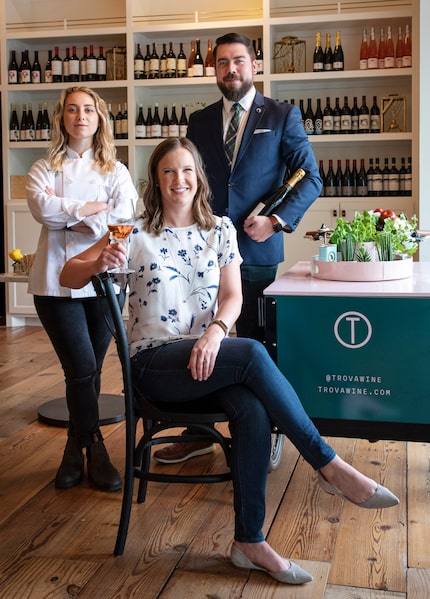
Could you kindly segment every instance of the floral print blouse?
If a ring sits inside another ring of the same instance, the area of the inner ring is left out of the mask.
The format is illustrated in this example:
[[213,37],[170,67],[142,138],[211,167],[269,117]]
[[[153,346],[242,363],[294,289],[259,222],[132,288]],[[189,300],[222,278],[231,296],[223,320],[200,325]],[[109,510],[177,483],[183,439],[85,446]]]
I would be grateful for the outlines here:
[[142,230],[142,219],[138,222],[130,238],[129,265],[136,271],[129,275],[129,310],[128,333],[131,356],[141,351],[185,338],[198,338],[204,333],[216,313],[221,268],[231,263],[237,255],[241,261],[237,245],[236,231],[229,217],[216,217],[216,226],[209,231],[202,231],[197,224],[182,228],[165,228],[159,236],[151,235]]

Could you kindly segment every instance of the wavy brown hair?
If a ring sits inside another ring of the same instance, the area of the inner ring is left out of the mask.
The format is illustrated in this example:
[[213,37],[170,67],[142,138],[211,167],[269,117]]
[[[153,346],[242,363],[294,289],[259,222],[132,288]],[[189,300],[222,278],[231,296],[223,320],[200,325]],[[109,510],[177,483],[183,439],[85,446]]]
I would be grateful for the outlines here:
[[158,176],[157,174],[158,166],[163,157],[172,151],[183,148],[189,151],[194,160],[196,170],[197,184],[197,190],[193,201],[192,212],[196,222],[202,230],[209,230],[215,226],[215,218],[210,203],[211,194],[209,184],[204,169],[202,160],[200,154],[194,144],[188,138],[167,138],[158,145],[153,152],[150,158],[148,166],[148,182],[143,194],[143,201],[145,210],[144,217],[144,228],[147,232],[159,235],[163,229],[164,224],[162,204],[160,188],[158,186]]
[[66,149],[68,144],[69,136],[64,126],[63,116],[67,99],[72,93],[81,92],[90,96],[94,102],[95,107],[99,118],[99,122],[97,130],[93,138],[93,148],[96,167],[100,173],[105,174],[114,172],[116,160],[116,149],[114,144],[114,140],[109,120],[109,114],[105,101],[93,90],[84,86],[75,86],[63,90],[61,94],[60,98],[55,107],[52,122],[52,138],[48,151],[48,160],[52,169],[58,172],[62,172],[62,166],[66,158]]

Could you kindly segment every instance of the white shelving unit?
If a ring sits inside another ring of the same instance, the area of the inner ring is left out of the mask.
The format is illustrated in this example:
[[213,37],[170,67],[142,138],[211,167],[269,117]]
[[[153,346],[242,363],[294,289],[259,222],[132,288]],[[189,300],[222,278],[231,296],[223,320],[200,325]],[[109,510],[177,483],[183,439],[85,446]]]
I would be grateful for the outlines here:
[[[315,252],[312,243],[303,239],[304,232],[333,222],[334,211],[361,209],[384,203],[387,207],[400,208],[410,215],[419,211],[419,110],[419,78],[418,57],[420,0],[346,0],[342,2],[327,2],[323,0],[239,0],[233,4],[227,0],[221,0],[214,11],[207,11],[207,4],[200,0],[181,2],[180,8],[171,0],[162,0],[157,4],[147,0],[104,0],[103,5],[77,0],[70,6],[49,1],[43,3],[27,0],[0,0],[0,45],[3,146],[4,198],[7,228],[4,251],[19,246],[26,254],[34,251],[39,229],[28,212],[25,198],[11,198],[10,175],[24,176],[33,162],[45,154],[47,145],[43,142],[9,142],[8,129],[11,103],[16,103],[19,110],[24,103],[32,103],[34,114],[41,102],[47,102],[50,114],[62,88],[70,83],[7,85],[7,73],[10,50],[22,51],[28,49],[32,60],[34,50],[38,50],[43,71],[48,51],[57,45],[63,58],[66,47],[77,46],[79,57],[83,46],[103,47],[105,51],[117,46],[126,48],[128,77],[122,81],[89,82],[116,111],[118,104],[128,103],[129,139],[117,141],[118,155],[128,166],[135,182],[145,177],[147,160],[158,140],[134,140],[134,124],[139,103],[143,104],[145,114],[148,106],[158,102],[160,107],[176,105],[178,116],[183,103],[188,113],[220,98],[214,77],[147,80],[133,80],[133,59],[137,42],[144,49],[155,41],[160,54],[161,44],[172,42],[177,53],[181,41],[188,56],[191,41],[199,36],[205,54],[207,41],[231,31],[239,31],[253,39],[262,38],[265,70],[263,75],[256,76],[256,85],[261,92],[280,101],[312,98],[314,109],[316,98],[321,98],[323,108],[328,95],[333,108],[335,97],[348,96],[351,106],[353,96],[365,95],[369,106],[374,95],[378,97],[396,93],[407,98],[407,130],[400,133],[314,136],[310,139],[317,159],[328,165],[328,159],[366,159],[379,156],[382,165],[385,157],[396,157],[398,166],[401,158],[411,156],[414,173],[412,197],[392,198],[320,198],[308,212],[296,233],[285,237],[286,261],[280,268],[281,273],[300,259],[306,259]],[[391,25],[395,39],[398,25],[404,26],[408,22],[412,36],[414,61],[412,68],[368,71],[359,71],[359,51],[362,29],[373,25],[379,37],[379,28]],[[311,73],[315,31],[320,30],[324,41],[326,32],[331,32],[333,45],[336,29],[340,29],[345,56],[344,72]],[[275,73],[273,55],[274,43],[287,35],[294,35],[306,41],[306,73]],[[8,284],[8,324],[21,324],[35,319],[32,297],[26,293],[25,285]]]

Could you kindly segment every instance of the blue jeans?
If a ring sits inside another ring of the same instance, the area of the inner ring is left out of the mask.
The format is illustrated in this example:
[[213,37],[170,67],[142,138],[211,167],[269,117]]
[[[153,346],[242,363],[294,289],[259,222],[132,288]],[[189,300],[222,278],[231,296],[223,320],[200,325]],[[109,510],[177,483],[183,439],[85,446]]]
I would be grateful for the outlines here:
[[[76,299],[45,296],[34,296],[34,302],[38,316],[48,335],[64,371],[66,387],[66,399],[69,412],[69,428],[78,438],[82,447],[92,444],[92,437],[99,427],[98,399],[100,391],[102,364],[112,336],[105,319],[105,314],[111,322],[110,312],[105,299],[93,298]],[[121,307],[124,302],[124,293],[120,297]]]
[[132,358],[133,375],[146,397],[154,403],[171,402],[185,402],[216,393],[222,408],[229,416],[232,436],[232,463],[231,467],[234,491],[235,525],[235,539],[242,542],[260,542],[264,540],[262,530],[265,514],[265,492],[271,441],[271,422],[289,438],[304,458],[315,470],[324,467],[334,458],[335,452],[321,437],[318,431],[306,413],[294,389],[277,367],[261,343],[252,339],[238,338],[226,338],[222,342],[213,373],[206,382],[193,380],[187,366],[191,350],[196,340],[183,340],[141,352]]

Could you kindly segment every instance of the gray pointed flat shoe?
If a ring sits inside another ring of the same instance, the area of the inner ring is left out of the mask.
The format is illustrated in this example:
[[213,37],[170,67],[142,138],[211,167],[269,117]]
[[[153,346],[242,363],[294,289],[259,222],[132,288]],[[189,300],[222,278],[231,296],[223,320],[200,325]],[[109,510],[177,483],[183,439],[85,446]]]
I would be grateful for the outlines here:
[[318,472],[318,479],[320,487],[327,493],[341,497],[359,507],[370,509],[379,509],[391,507],[398,505],[400,501],[390,490],[383,486],[378,484],[375,493],[367,500],[361,503],[357,503],[351,500],[334,486],[328,482],[320,472]]
[[239,550],[234,544],[231,550],[231,561],[236,567],[263,571],[279,582],[290,584],[301,584],[313,581],[313,578],[309,573],[293,562],[289,560],[291,565],[289,569],[281,572],[271,572],[257,565],[246,557],[244,553]]

